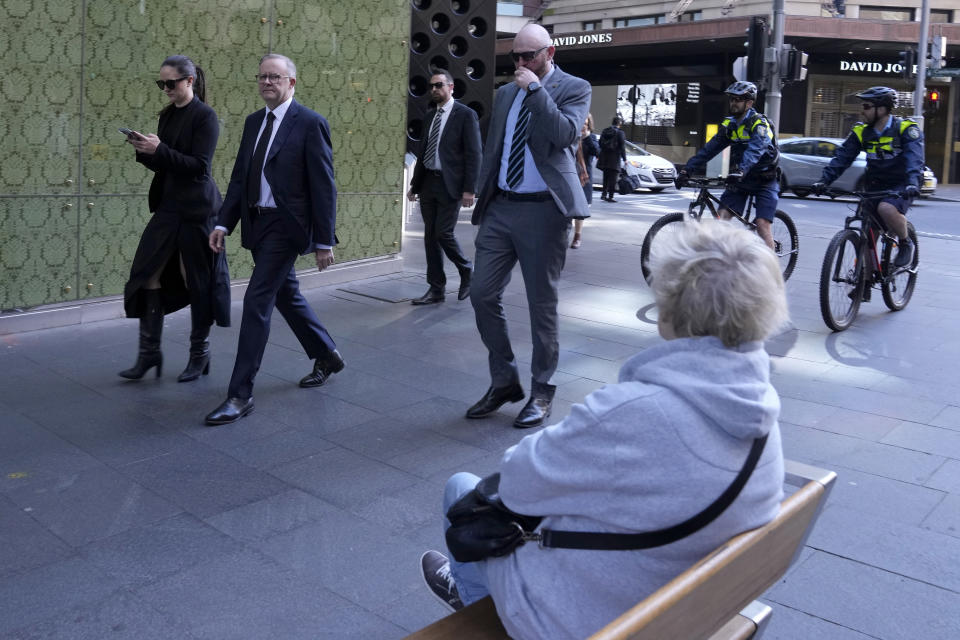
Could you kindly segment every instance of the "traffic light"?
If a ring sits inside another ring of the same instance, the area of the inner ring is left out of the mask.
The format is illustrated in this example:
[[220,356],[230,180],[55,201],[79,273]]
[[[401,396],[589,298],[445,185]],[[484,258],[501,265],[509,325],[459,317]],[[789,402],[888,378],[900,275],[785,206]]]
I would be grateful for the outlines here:
[[809,57],[806,53],[792,47],[786,51],[786,62],[785,69],[781,69],[781,78],[786,81],[802,81],[806,79],[808,71],[806,65]]
[[766,20],[761,17],[752,17],[748,32],[747,53],[748,57],[746,79],[757,84],[761,87],[765,85],[765,52],[769,43],[769,34]]
[[945,36],[934,36],[930,48],[930,63],[929,65],[931,69],[940,69],[945,67],[946,59],[947,40]]
[[927,105],[930,111],[935,111],[939,109],[941,94],[939,90],[935,89],[930,89],[927,93]]
[[916,51],[913,49],[908,49],[899,53],[899,57],[901,69],[901,74],[903,78],[908,79],[914,77],[914,67],[916,63]]

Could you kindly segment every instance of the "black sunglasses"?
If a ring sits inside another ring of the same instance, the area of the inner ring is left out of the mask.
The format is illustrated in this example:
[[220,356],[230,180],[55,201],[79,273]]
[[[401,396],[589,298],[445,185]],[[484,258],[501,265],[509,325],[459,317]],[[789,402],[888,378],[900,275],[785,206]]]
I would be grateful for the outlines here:
[[539,53],[550,46],[549,44],[534,51],[516,52],[511,51],[510,54],[514,62],[517,62],[523,59],[523,61],[528,62],[532,61]]
[[170,90],[174,89],[177,83],[188,78],[190,76],[184,76],[179,78],[171,80],[156,80],[156,83],[159,89],[166,89]]
[[443,82],[436,82],[434,83],[430,83],[430,85],[429,86],[435,89],[440,89],[448,84],[449,83]]

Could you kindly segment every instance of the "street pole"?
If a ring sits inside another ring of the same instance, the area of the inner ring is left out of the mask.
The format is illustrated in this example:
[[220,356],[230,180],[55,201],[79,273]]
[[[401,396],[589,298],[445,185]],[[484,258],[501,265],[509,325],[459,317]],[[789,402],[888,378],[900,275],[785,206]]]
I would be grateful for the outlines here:
[[922,0],[920,33],[917,52],[917,69],[914,96],[914,120],[921,124],[921,129],[923,122],[923,105],[925,93],[926,70],[930,11],[929,0]]
[[[773,44],[772,48],[775,52],[773,64],[769,67],[773,70],[767,75],[769,82],[766,97],[765,114],[775,130],[779,132],[779,123],[781,107],[781,82],[779,58],[783,49],[784,42],[785,20],[784,0],[774,0],[773,7],[774,18],[773,31]],[[767,56],[765,51],[765,61]]]

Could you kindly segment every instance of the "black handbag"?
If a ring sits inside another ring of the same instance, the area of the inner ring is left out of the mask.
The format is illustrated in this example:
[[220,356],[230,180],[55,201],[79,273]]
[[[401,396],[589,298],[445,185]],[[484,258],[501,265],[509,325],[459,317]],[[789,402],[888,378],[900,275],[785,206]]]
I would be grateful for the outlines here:
[[767,436],[754,440],[746,462],[730,486],[707,508],[685,521],[670,527],[654,531],[629,534],[594,532],[564,531],[546,529],[535,531],[544,517],[518,514],[509,510],[502,502],[499,495],[500,474],[496,473],[481,480],[476,487],[451,506],[446,515],[451,524],[446,531],[447,548],[458,562],[474,562],[490,557],[506,556],[527,542],[536,541],[540,547],[603,550],[636,550],[666,545],[691,535],[717,518],[737,497],[752,473],[762,453]]

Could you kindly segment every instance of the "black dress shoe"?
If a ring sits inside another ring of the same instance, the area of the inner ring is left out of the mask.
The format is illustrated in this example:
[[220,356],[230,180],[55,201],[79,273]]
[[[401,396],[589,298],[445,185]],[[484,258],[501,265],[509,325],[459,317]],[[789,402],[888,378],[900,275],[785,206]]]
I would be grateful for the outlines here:
[[329,355],[324,358],[316,360],[312,372],[300,380],[299,385],[304,388],[316,387],[321,385],[334,373],[342,371],[345,367],[345,363],[338,350],[334,350]]
[[216,409],[207,415],[205,419],[206,424],[212,426],[232,423],[252,413],[254,409],[254,401],[252,396],[246,399],[232,397],[227,399]]
[[513,425],[515,428],[522,429],[536,427],[542,425],[545,419],[550,416],[551,410],[552,400],[547,398],[531,397],[518,416]]
[[445,298],[444,292],[430,289],[422,297],[411,300],[411,305],[425,305],[443,302]]
[[487,416],[498,410],[502,405],[508,402],[517,402],[523,399],[525,396],[522,386],[518,383],[509,386],[497,388],[491,386],[483,397],[475,404],[468,409],[466,413],[466,417],[471,419],[482,418]]
[[457,297],[458,301],[462,301],[469,297],[470,293],[471,272],[468,271],[461,274],[460,284]]

